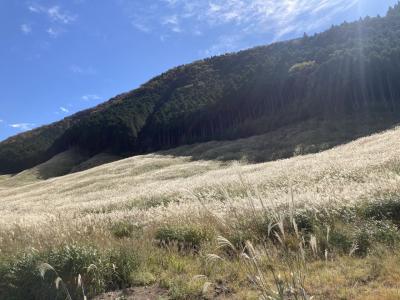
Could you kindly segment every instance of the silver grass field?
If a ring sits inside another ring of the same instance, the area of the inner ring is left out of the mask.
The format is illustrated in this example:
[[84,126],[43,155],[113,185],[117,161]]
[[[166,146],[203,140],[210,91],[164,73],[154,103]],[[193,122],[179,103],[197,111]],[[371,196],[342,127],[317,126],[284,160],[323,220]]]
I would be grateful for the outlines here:
[[[400,272],[393,267],[400,259],[397,248],[385,246],[397,242],[396,219],[384,220],[374,215],[370,222],[383,222],[382,232],[394,232],[388,243],[368,244],[357,234],[375,223],[360,223],[358,207],[367,207],[361,214],[370,216],[372,207],[398,196],[400,185],[400,128],[395,128],[320,153],[298,156],[288,159],[256,164],[247,163],[245,155],[240,161],[196,160],[188,155],[175,156],[168,152],[137,156],[117,161],[77,173],[46,180],[38,179],[34,169],[12,176],[0,176],[0,253],[7,263],[18,257],[18,253],[38,253],[83,245],[104,251],[118,247],[136,253],[140,265],[129,271],[125,286],[146,286],[164,289],[168,299],[399,299],[398,281]],[[94,285],[88,270],[101,269],[99,265],[88,262],[70,281],[57,275],[57,285],[62,280],[66,280],[64,291],[69,291],[79,277],[82,293],[78,291],[75,297],[87,297],[81,284],[88,285],[92,296],[110,290],[104,285]],[[220,142],[220,148],[229,151],[232,142]],[[345,242],[338,238],[342,232],[351,232]],[[113,269],[116,264],[112,263],[103,267]],[[189,149],[196,152],[197,144]],[[47,289],[57,289],[53,284]]]

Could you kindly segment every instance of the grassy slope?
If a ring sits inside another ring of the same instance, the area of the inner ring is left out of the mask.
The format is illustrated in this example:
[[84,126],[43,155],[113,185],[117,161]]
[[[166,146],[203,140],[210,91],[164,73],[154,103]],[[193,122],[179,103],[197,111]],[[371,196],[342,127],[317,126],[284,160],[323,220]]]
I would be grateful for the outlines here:
[[32,168],[26,170],[14,175],[0,175],[0,188],[8,188],[18,186],[22,186],[61,176],[68,174],[82,171],[104,164],[121,159],[121,157],[106,153],[101,153],[92,157],[90,157],[76,149],[71,149],[56,155],[49,160]]
[[[328,121],[311,120],[292,125],[285,126],[269,133],[232,141],[214,141],[184,146],[161,152],[159,154],[185,157],[190,156],[192,160],[216,160],[221,162],[246,161],[251,163],[272,161],[299,155],[319,152],[333,147],[338,144],[350,141],[355,137],[360,137],[368,135],[376,131],[384,130],[389,124],[384,122],[377,122],[373,119],[356,120],[352,118],[333,124]],[[122,157],[108,153],[100,153],[92,157],[83,151],[74,148],[56,155],[46,162],[12,176],[12,177],[1,185],[18,186],[44,179],[60,176],[85,170],[121,159]],[[2,175],[3,180],[8,177]],[[325,132],[330,132],[329,136]]]
[[38,165],[30,169],[24,171],[13,176],[3,175],[1,181],[0,181],[3,187],[7,187],[18,186],[29,184],[34,182],[68,174],[75,166],[80,164],[89,158],[75,149],[72,149],[56,155],[52,158],[46,162]]
[[[97,245],[103,250],[121,246],[136,250],[144,261],[133,282],[140,280],[142,285],[154,283],[154,276],[161,279],[157,283],[167,290],[172,299],[185,299],[196,298],[204,283],[191,280],[195,275],[206,274],[214,285],[228,286],[238,299],[255,299],[256,292],[246,280],[246,272],[235,262],[224,264],[215,269],[204,266],[202,256],[183,256],[174,250],[165,251],[154,246],[152,238],[157,230],[168,224],[182,228],[193,226],[205,226],[213,232],[218,226],[204,215],[204,206],[214,214],[223,217],[236,208],[243,211],[249,208],[249,199],[255,197],[264,199],[264,205],[271,208],[289,202],[288,193],[293,190],[296,207],[304,207],[312,210],[348,206],[365,201],[377,201],[398,196],[400,185],[400,128],[363,138],[327,151],[278,161],[256,164],[224,162],[220,160],[200,160],[200,153],[209,156],[233,155],[250,144],[262,148],[263,136],[231,142],[215,142],[177,149],[173,151],[132,157],[66,176],[12,187],[7,186],[7,179],[0,178],[0,235],[1,243],[0,268],[2,258],[31,247],[41,251],[56,249],[62,245],[79,243]],[[361,259],[335,256],[330,263],[312,259],[305,273],[307,277],[307,291],[321,299],[397,299],[399,272],[394,266],[400,261],[400,254],[380,250],[384,258],[376,254]],[[126,234],[124,222],[128,223],[128,233],[144,225],[146,231],[122,240],[114,237]],[[202,255],[216,251],[212,242],[203,250]],[[274,257],[274,264],[281,268],[279,259]]]
[[[0,192],[1,202],[0,209],[5,217],[0,222],[6,223],[19,217],[39,218],[49,214],[53,215],[60,211],[67,215],[86,211],[107,210],[107,214],[94,214],[94,219],[126,217],[139,215],[142,219],[153,218],[154,214],[143,211],[141,205],[149,200],[156,202],[166,198],[171,200],[171,210],[160,207],[155,208],[156,213],[168,215],[178,207],[180,212],[190,211],[199,204],[193,198],[193,194],[203,194],[212,205],[220,206],[220,190],[222,186],[230,191],[233,196],[240,198],[240,176],[259,189],[266,198],[271,198],[277,201],[286,201],[288,189],[292,186],[294,190],[296,201],[326,202],[334,200],[351,202],[361,198],[370,197],[380,192],[391,193],[397,192],[400,146],[400,129],[395,129],[350,143],[321,153],[295,157],[290,159],[259,164],[233,163],[226,163],[214,160],[193,160],[191,156],[183,156],[183,152],[192,153],[209,153],[215,149],[214,155],[233,155],[255,141],[261,145],[264,141],[262,136],[231,142],[208,143],[176,150],[181,155],[175,156],[171,152],[136,156],[101,166],[82,172],[18,187],[10,187]],[[30,225],[24,221],[24,226]]]

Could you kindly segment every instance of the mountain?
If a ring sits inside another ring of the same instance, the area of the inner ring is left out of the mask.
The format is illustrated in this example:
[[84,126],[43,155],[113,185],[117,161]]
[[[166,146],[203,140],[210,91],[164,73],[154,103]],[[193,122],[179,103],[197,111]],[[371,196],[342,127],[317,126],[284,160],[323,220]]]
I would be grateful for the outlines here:
[[[154,78],[137,89],[118,96],[92,109],[80,112],[61,121],[10,138],[0,143],[0,174],[16,173],[43,163],[60,154],[74,149],[87,159],[101,153],[123,156],[171,148],[181,145],[216,140],[232,140],[257,135],[270,134],[272,138],[286,139],[284,132],[295,130],[301,138],[281,144],[277,141],[267,150],[271,155],[263,156],[258,160],[266,160],[292,156],[296,151],[302,153],[315,152],[397,124],[400,120],[400,3],[389,10],[385,17],[366,18],[352,23],[345,23],[315,35],[255,48],[241,52],[214,57],[175,68]],[[82,158],[77,164],[82,164]]]

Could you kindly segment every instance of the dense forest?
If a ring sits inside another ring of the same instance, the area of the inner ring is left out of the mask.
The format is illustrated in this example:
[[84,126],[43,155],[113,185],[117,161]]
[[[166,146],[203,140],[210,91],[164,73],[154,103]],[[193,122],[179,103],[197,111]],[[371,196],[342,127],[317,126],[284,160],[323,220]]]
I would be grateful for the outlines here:
[[[118,96],[92,109],[78,113],[59,122],[18,135],[0,143],[0,173],[15,173],[43,162],[57,154],[75,146],[91,155],[103,152],[125,155],[144,153],[202,141],[236,139],[264,133],[309,120],[319,120],[325,124],[343,122],[350,119],[354,121],[353,126],[363,126],[363,121],[369,120],[370,132],[378,128],[393,126],[400,121],[400,3],[389,10],[385,17],[367,17],[356,22],[333,26],[325,32],[292,40],[254,48],[246,51],[214,57],[177,67],[151,80],[137,89]],[[352,139],[352,128],[346,127],[346,138]]]

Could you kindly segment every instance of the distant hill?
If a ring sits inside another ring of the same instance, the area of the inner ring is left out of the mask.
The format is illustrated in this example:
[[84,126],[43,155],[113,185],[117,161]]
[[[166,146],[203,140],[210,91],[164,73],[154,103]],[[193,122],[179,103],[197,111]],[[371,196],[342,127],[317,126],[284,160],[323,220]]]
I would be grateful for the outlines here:
[[299,137],[293,143],[274,141],[273,149],[266,149],[273,154],[266,156],[260,156],[259,160],[268,160],[293,155],[293,149],[300,146],[300,152],[315,152],[394,125],[400,121],[400,3],[389,10],[385,17],[366,18],[353,23],[344,23],[319,34],[230,54],[214,57],[175,68],[151,80],[137,89],[118,96],[94,108],[76,114],[61,121],[10,138],[0,143],[0,174],[16,173],[43,163],[60,153],[77,148],[87,159],[101,153],[122,156],[172,148],[181,145],[214,140],[232,140],[255,135],[277,133],[270,138],[285,139],[284,130],[295,129]]

